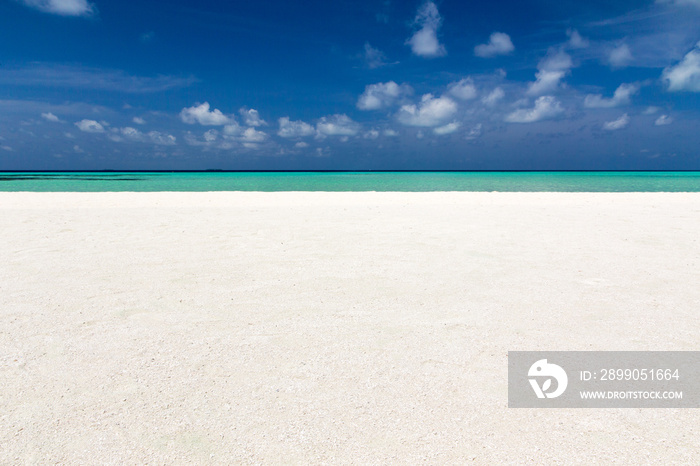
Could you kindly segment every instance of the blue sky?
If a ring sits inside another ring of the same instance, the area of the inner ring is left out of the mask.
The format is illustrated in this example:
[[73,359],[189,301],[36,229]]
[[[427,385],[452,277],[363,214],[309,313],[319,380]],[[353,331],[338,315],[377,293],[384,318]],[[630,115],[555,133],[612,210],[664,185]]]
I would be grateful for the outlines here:
[[101,0],[0,0],[0,169],[557,169],[700,169],[700,0],[596,1],[578,2],[562,0],[485,2],[441,1],[278,1],[235,2],[175,0],[167,2],[109,2]]

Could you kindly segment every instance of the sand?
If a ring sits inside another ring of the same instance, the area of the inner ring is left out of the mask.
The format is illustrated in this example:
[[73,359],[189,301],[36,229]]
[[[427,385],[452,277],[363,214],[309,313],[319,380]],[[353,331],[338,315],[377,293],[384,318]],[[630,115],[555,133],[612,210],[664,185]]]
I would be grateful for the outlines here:
[[700,412],[696,409],[508,409],[507,404],[507,351],[512,350],[699,350],[700,342],[700,194],[423,193],[0,193],[0,464],[43,463],[95,464],[252,463],[408,464],[517,463],[633,463],[696,464],[700,453]]

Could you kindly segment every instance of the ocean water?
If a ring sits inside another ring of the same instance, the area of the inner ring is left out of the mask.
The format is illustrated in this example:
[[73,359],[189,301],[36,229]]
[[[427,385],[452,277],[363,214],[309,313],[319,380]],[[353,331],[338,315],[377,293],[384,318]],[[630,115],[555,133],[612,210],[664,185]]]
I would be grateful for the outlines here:
[[107,192],[124,191],[141,192],[174,191],[390,191],[415,192],[446,191],[559,192],[700,192],[700,172],[334,172],[214,172],[0,172],[0,191],[63,192]]

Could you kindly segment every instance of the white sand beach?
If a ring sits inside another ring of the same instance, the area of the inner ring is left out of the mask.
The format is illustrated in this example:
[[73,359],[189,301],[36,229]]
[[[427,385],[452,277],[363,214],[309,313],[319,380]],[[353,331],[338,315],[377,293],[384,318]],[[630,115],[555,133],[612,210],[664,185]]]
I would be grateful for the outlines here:
[[514,350],[700,350],[700,194],[642,193],[217,193],[0,193],[0,464],[131,464],[236,463],[347,464],[643,463],[696,464],[700,453],[700,411],[696,409],[511,409],[507,407],[507,352]]

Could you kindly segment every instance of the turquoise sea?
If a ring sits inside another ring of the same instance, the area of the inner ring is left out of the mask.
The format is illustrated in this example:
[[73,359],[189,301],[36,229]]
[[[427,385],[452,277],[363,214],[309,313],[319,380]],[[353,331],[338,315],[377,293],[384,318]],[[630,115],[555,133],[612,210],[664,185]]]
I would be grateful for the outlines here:
[[700,172],[471,172],[214,172],[0,172],[0,191],[65,192],[100,192],[123,191],[149,192],[162,191],[391,191],[416,192],[443,191],[566,192],[700,192]]

